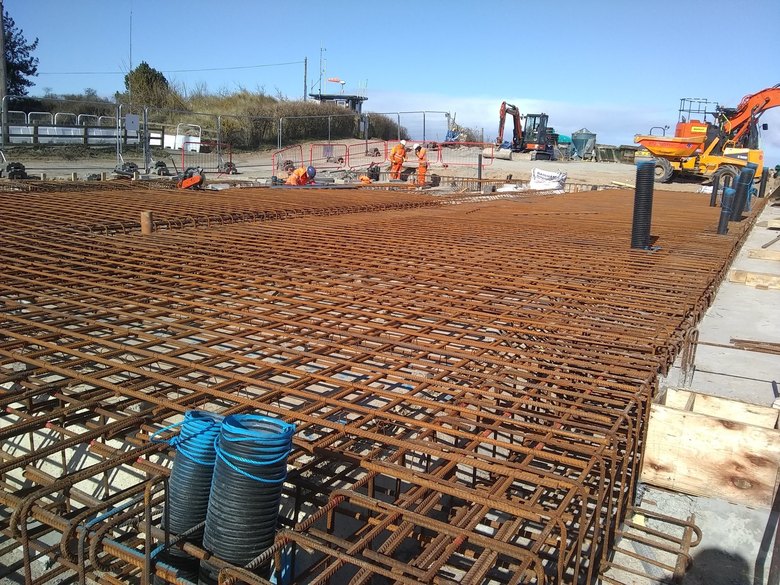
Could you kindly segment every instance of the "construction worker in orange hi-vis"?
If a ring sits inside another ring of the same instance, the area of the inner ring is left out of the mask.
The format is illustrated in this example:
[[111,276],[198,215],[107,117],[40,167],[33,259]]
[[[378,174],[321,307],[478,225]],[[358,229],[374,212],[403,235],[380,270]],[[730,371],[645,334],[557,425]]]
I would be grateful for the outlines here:
[[285,183],[287,185],[300,186],[314,183],[314,178],[316,175],[316,169],[309,165],[307,168],[301,167],[293,171],[288,177]]
[[390,179],[400,179],[401,173],[401,169],[406,157],[406,140],[402,140],[393,147],[390,153],[391,170],[390,175]]
[[427,149],[419,144],[414,144],[413,150],[418,160],[417,180],[416,182],[419,187],[425,185],[426,177],[428,166]]

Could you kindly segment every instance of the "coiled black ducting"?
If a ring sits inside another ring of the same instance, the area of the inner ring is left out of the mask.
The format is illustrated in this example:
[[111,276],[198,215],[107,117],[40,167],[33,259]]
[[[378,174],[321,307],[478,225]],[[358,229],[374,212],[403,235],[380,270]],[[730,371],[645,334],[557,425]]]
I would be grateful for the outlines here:
[[650,236],[653,196],[653,187],[655,163],[651,161],[644,161],[637,164],[636,181],[631,240],[631,247],[638,249],[650,249]]
[[[277,526],[282,487],[287,473],[287,459],[291,450],[295,426],[272,418],[258,415],[232,415],[225,418],[216,445],[217,462],[215,466],[203,541],[204,548],[217,557],[236,565],[245,565],[273,544]],[[200,583],[213,583],[218,572],[205,561],[201,565]],[[262,566],[259,571],[268,570]]]
[[731,221],[736,221],[740,220],[747,204],[756,170],[755,166],[749,165],[742,169],[737,178],[735,188],[736,193],[732,207]]
[[720,189],[721,175],[719,174],[715,174],[712,180],[712,190],[711,194],[710,203],[709,202],[710,207],[715,207],[717,204],[717,199],[718,193]]
[[[183,422],[158,431],[152,438],[165,431],[181,426],[180,434],[168,441],[176,450],[168,485],[167,512],[163,517],[162,528],[167,528],[174,537],[205,522],[216,455],[214,443],[219,433],[223,416],[204,411],[187,411]],[[157,559],[176,569],[179,576],[193,581],[197,579],[199,562],[175,546],[155,556]],[[203,527],[189,534],[185,540],[201,545],[203,533]],[[154,584],[165,583],[162,579],[155,577]]]
[[721,212],[719,218],[718,231],[717,229],[718,234],[728,234],[728,224],[730,220],[732,211],[732,205],[735,195],[735,189],[726,186],[723,190],[723,194],[721,200]]

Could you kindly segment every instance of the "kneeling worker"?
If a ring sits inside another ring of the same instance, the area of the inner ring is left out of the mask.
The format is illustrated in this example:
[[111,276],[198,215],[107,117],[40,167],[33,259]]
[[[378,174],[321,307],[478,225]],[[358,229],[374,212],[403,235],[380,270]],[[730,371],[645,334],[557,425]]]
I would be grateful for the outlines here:
[[316,169],[312,166],[308,166],[307,168],[301,167],[293,171],[286,180],[286,185],[299,186],[310,184],[314,183],[314,178],[316,175]]

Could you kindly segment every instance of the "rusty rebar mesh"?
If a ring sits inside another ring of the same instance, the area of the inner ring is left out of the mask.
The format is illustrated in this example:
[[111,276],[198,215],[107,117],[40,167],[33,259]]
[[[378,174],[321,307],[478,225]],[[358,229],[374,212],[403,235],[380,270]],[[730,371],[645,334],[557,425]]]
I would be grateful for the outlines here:
[[[729,236],[716,235],[717,213],[699,194],[656,192],[654,218],[655,251],[629,250],[632,195],[624,190],[471,202],[413,194],[249,189],[215,194],[144,192],[40,194],[10,200],[4,195],[0,329],[0,438],[0,530],[24,546],[17,570],[32,578],[31,560],[40,554],[55,560],[48,577],[71,570],[82,578],[101,570],[135,583],[153,566],[148,550],[158,543],[163,477],[168,474],[171,453],[148,437],[192,407],[222,412],[262,412],[298,424],[283,502],[283,529],[263,560],[291,552],[296,582],[503,583],[592,583],[607,555],[634,491],[648,409],[657,374],[671,364],[686,333],[700,318],[750,223],[734,224]],[[100,229],[110,224],[129,225],[143,209],[152,209],[175,228],[149,235]],[[242,223],[185,223],[180,218],[256,213]],[[205,551],[188,543],[187,552],[201,558]]]
[[131,189],[129,180],[92,185],[79,191],[72,190],[78,183],[61,182],[71,190],[60,192],[43,190],[50,185],[44,182],[40,192],[24,193],[0,191],[0,209],[4,210],[0,222],[0,229],[18,231],[26,229],[59,229],[106,234],[140,231],[140,214],[151,210],[157,230],[190,227],[210,227],[239,222],[276,220],[316,215],[326,215],[440,205],[436,198],[420,194],[373,191],[369,194],[352,189],[344,190],[301,189],[297,192],[290,188],[225,190],[219,191],[168,191],[149,187]]

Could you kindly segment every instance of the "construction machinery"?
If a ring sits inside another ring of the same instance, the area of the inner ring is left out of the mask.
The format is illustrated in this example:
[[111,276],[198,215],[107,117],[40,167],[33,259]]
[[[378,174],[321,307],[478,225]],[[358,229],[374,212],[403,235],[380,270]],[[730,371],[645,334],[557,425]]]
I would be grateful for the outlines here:
[[507,114],[511,116],[513,120],[513,128],[512,139],[509,147],[512,152],[522,152],[523,142],[522,117],[518,108],[514,105],[508,103],[505,101],[501,103],[500,110],[499,126],[498,135],[496,139],[496,145],[499,149],[503,147],[504,141],[504,133],[506,118]]
[[554,150],[557,145],[558,139],[558,135],[552,127],[548,126],[548,115],[544,113],[539,114],[526,114],[525,119],[523,137],[525,144],[523,152],[532,152],[532,159],[545,160],[552,160],[554,157]]
[[181,189],[200,189],[205,180],[205,174],[202,168],[198,167],[188,167],[181,175],[177,183],[177,187]]
[[171,158],[177,178],[177,188],[182,189],[188,189],[197,190],[201,188],[205,181],[205,173],[202,167],[188,167],[179,172],[173,159],[173,156]]
[[469,130],[457,124],[455,120],[457,115],[455,113],[448,122],[448,130],[445,136],[444,143],[466,142],[470,141]]
[[[555,146],[557,145],[557,135],[552,127],[548,127],[548,115],[544,113],[522,115],[517,107],[504,101],[500,107],[499,130],[496,142],[497,150],[508,148],[512,152],[533,152],[532,159],[553,159]],[[513,129],[512,140],[505,147],[504,136],[504,130],[507,114],[513,118]]]
[[[764,112],[780,105],[780,84],[746,96],[736,108],[728,108],[707,100],[698,98],[682,98],[674,136],[636,135],[634,141],[652,153],[655,164],[655,181],[660,182],[669,182],[675,174],[713,179],[719,176],[722,183],[732,183],[742,167],[752,162],[757,166],[756,179],[760,179],[763,172],[763,153],[759,148],[759,119]],[[767,125],[763,124],[762,129],[767,130]]]

